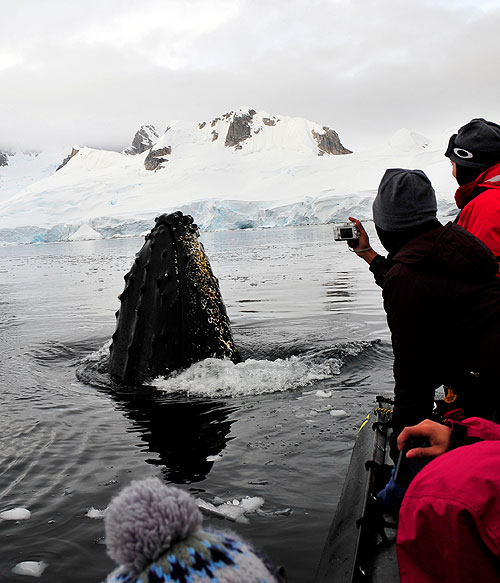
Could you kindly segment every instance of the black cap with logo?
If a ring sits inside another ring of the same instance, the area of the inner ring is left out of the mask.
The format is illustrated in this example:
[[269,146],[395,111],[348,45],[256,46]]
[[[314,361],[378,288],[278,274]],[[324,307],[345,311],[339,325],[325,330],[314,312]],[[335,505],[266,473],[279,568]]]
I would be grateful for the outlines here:
[[475,118],[459,129],[458,133],[451,136],[445,156],[449,158],[458,165],[485,170],[490,167],[500,162],[500,125],[486,120],[482,118]]

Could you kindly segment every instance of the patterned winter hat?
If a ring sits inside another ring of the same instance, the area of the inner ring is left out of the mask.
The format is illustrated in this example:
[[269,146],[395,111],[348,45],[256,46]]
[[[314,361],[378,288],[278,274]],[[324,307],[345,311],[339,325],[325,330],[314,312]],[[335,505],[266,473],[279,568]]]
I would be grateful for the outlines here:
[[105,515],[106,540],[108,555],[120,566],[107,576],[106,583],[280,583],[285,581],[284,575],[250,545],[233,532],[216,530],[202,529],[202,517],[194,499],[186,492],[178,488],[164,485],[157,477],[133,482],[113,499]]

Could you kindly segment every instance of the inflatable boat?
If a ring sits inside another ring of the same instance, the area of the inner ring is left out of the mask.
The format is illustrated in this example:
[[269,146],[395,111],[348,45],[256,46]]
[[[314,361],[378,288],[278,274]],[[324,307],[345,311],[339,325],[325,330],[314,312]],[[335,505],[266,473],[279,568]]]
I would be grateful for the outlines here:
[[375,496],[389,480],[392,463],[389,457],[389,441],[391,433],[390,423],[392,418],[393,402],[384,397],[377,397],[376,405],[363,422],[357,435],[344,485],[316,574],[315,583],[399,583],[399,576],[395,545],[397,525],[394,518],[384,514]]

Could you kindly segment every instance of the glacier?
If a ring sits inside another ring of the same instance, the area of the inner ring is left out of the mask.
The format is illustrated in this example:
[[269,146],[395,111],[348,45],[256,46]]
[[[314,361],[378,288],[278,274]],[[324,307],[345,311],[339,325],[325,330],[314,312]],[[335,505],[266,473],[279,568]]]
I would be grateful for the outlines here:
[[338,142],[341,153],[334,153],[323,146],[337,136],[335,131],[305,119],[274,115],[245,107],[212,120],[201,122],[172,121],[149,149],[133,154],[131,149],[118,152],[74,146],[74,154],[60,170],[54,171],[68,153],[50,154],[8,156],[9,165],[0,167],[0,244],[33,243],[132,236],[137,236],[150,229],[155,216],[177,210],[192,215],[201,231],[279,227],[344,221],[349,214],[366,221],[371,219],[371,205],[383,173],[388,167],[420,168],[428,174],[436,191],[439,213],[442,218],[452,218],[457,213],[453,197],[456,186],[449,163],[444,154],[451,130],[429,138],[403,128],[370,150],[351,153]]

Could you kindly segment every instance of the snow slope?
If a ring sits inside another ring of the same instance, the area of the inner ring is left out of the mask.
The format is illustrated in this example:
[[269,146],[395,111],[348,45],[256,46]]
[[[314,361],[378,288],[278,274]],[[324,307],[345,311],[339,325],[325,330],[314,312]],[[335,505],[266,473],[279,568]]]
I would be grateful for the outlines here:
[[5,201],[31,184],[44,177],[52,175],[60,164],[67,153],[65,150],[52,149],[42,152],[21,152],[14,154],[6,154],[7,166],[0,166],[0,204]]
[[[21,184],[18,192],[6,200],[0,195],[0,242],[31,242],[66,240],[83,225],[105,237],[138,234],[150,228],[154,216],[179,209],[191,214],[201,229],[214,230],[328,222],[345,219],[350,213],[365,219],[371,218],[371,204],[382,175],[387,167],[421,168],[430,176],[437,193],[441,214],[450,215],[454,211],[453,193],[455,188],[448,161],[443,155],[450,131],[432,140],[403,128],[377,149],[342,155],[325,152],[320,145],[331,130],[301,118],[290,118],[242,108],[208,122],[173,122],[151,149],[137,155],[83,148],[62,168],[33,183]],[[147,162],[157,166],[156,170],[146,170]]]

